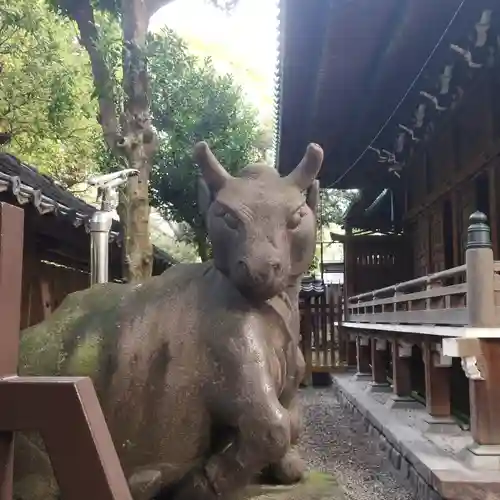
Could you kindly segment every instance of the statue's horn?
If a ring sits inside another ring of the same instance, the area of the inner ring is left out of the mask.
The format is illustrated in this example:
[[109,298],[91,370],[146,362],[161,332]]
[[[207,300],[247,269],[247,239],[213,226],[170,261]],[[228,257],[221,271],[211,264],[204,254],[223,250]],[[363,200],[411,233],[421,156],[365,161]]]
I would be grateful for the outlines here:
[[287,177],[289,180],[302,190],[307,189],[315,179],[322,165],[323,159],[323,149],[318,144],[310,143],[307,148],[304,156],[300,162],[292,172]]
[[230,175],[219,162],[211,151],[206,142],[203,141],[196,144],[194,151],[194,156],[195,160],[200,167],[205,181],[211,190],[218,191],[231,176]]

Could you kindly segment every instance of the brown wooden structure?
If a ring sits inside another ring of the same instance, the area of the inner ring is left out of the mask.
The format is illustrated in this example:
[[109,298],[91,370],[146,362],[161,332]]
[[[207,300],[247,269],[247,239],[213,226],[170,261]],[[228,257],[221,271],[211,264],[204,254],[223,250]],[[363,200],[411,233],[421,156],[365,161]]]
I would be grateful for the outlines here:
[[132,498],[93,386],[89,378],[31,377],[17,377],[18,352],[21,312],[23,244],[23,210],[5,203],[0,203],[0,314],[2,318],[0,361],[0,500],[13,500],[13,485],[14,431],[39,430],[47,447],[62,496],[70,500],[87,499],[112,500],[128,500]]
[[[41,321],[57,307],[67,294],[86,288],[90,285],[89,273],[90,259],[90,238],[86,228],[87,223],[95,209],[55,183],[52,179],[39,173],[36,169],[3,152],[0,156],[0,200],[24,208],[23,278],[21,328],[28,327]],[[121,281],[121,264],[120,227],[118,222],[114,222],[111,235],[110,252],[110,280]],[[174,263],[173,259],[164,252],[154,247],[154,274],[159,274]]]
[[[345,218],[345,314],[342,329],[345,339],[341,359],[377,384],[391,384],[395,401],[419,395],[424,399],[430,416],[442,420],[469,419],[475,444],[464,455],[476,469],[500,469],[500,395],[498,387],[500,360],[500,105],[500,3],[496,0],[392,0],[344,2],[281,0],[281,58],[278,70],[279,142],[278,166],[284,174],[294,167],[308,141],[322,144],[326,157],[321,175],[322,187],[360,189],[360,198],[352,205]],[[486,214],[491,232],[480,215],[468,220],[475,211]]]
[[340,355],[339,351],[342,344],[339,325],[342,321],[342,294],[340,285],[333,285],[325,286],[323,282],[309,279],[304,279],[301,286],[300,296],[301,334],[301,347],[306,363],[306,371],[305,384],[310,386],[314,373],[330,373],[338,370],[340,366]]

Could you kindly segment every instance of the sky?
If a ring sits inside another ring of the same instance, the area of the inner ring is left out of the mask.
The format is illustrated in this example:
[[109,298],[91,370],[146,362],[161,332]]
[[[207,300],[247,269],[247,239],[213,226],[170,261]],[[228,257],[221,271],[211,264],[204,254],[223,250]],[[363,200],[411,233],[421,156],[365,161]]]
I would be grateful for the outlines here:
[[[214,7],[206,0],[175,0],[158,11],[151,20],[150,29],[156,31],[166,25],[191,42],[195,42],[197,46],[203,46],[207,53],[213,51],[214,63],[231,61],[231,67],[239,66],[243,71],[236,70],[235,78],[243,87],[249,97],[257,106],[271,109],[262,111],[272,113],[272,98],[274,90],[274,74],[277,60],[278,18],[277,0],[240,0],[237,6],[228,14]],[[222,70],[231,71],[230,66],[221,66]]]

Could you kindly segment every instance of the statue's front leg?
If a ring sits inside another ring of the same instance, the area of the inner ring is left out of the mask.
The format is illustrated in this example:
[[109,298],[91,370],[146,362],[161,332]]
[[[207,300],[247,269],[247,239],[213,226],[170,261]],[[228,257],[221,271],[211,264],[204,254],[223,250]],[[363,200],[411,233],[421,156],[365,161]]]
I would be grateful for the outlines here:
[[290,447],[284,456],[278,461],[267,466],[263,472],[262,479],[266,482],[281,484],[293,484],[299,482],[303,477],[306,469],[306,465],[304,461],[301,457],[296,447],[299,438],[302,431],[302,414],[298,394],[292,400],[288,408],[290,423],[291,436]]
[[284,457],[277,462],[271,464],[263,470],[262,479],[266,482],[281,484],[293,484],[300,481],[303,477],[306,469],[306,464],[301,458],[296,447],[303,429],[302,411],[298,392],[298,388],[304,377],[306,365],[301,349],[297,345],[295,363],[296,367],[294,380],[290,381],[290,385],[281,396],[280,400],[282,404],[289,412],[291,438],[290,447]]
[[240,365],[245,371],[232,376],[239,382],[237,391],[221,392],[222,399],[213,401],[214,407],[219,409],[216,419],[224,418],[223,424],[233,429],[234,433],[220,451],[209,457],[202,469],[186,477],[173,496],[173,500],[204,500],[227,499],[251,483],[263,468],[271,462],[278,463],[290,449],[290,422],[289,413],[280,403],[274,391],[270,389],[272,385],[267,373],[261,364],[256,363],[253,365],[244,363]]

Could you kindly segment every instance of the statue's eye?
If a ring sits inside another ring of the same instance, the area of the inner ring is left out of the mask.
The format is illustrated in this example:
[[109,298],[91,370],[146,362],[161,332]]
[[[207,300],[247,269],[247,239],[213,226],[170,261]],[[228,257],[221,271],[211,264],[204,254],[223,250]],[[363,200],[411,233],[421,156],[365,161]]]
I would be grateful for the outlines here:
[[225,214],[224,212],[223,218],[227,226],[232,229],[236,229],[238,225],[238,219],[230,213],[226,212]]
[[295,211],[289,219],[288,222],[288,227],[289,229],[293,229],[297,228],[300,224],[302,219],[305,214],[305,212],[303,208],[303,206],[302,206],[297,210]]

